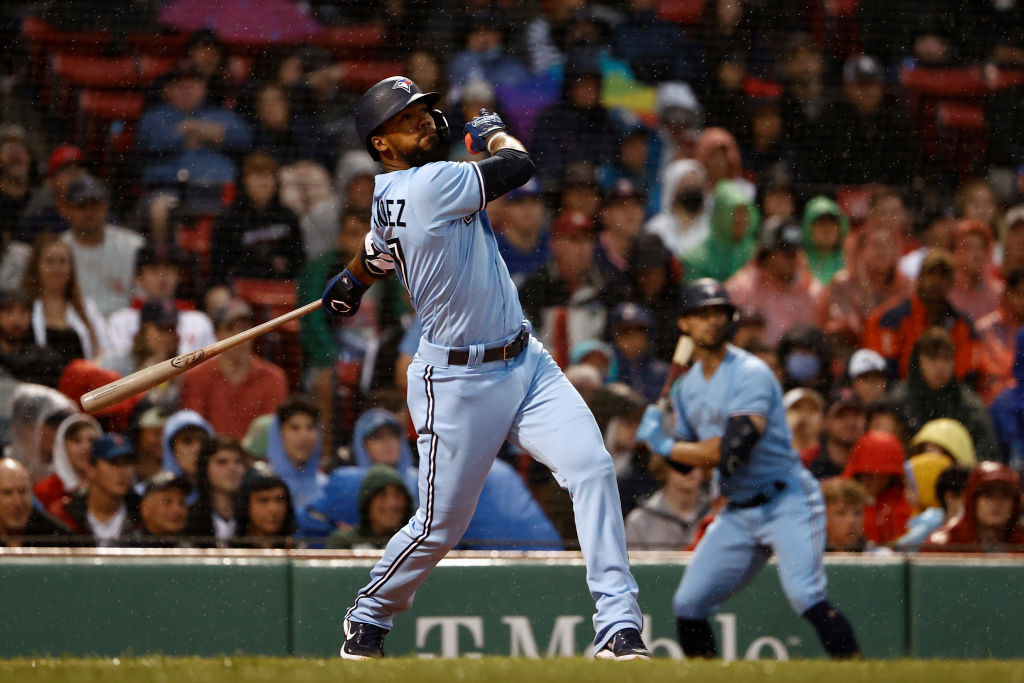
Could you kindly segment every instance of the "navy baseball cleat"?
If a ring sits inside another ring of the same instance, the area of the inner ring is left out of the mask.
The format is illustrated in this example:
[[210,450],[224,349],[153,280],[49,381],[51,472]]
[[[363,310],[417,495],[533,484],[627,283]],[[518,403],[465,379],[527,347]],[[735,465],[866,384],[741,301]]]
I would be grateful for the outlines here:
[[388,630],[378,626],[345,620],[344,627],[346,639],[340,651],[341,658],[349,660],[364,660],[384,657],[383,642]]
[[633,628],[625,628],[615,633],[605,646],[595,653],[595,658],[621,661],[639,659],[650,659],[650,654],[637,629]]

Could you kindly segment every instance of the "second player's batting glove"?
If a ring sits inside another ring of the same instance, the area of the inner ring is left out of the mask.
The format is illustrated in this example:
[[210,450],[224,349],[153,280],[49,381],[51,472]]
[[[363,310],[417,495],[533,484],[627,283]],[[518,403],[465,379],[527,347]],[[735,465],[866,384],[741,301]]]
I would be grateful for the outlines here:
[[506,126],[498,115],[482,108],[478,115],[464,125],[466,147],[472,153],[481,153],[488,150],[487,141],[492,135],[506,130]]
[[665,432],[662,425],[663,419],[662,412],[654,405],[649,405],[643,415],[637,433],[637,440],[645,442],[653,452],[668,458],[676,440]]
[[359,308],[361,299],[368,287],[359,282],[347,268],[329,281],[322,298],[322,309],[333,316],[348,317],[355,315]]

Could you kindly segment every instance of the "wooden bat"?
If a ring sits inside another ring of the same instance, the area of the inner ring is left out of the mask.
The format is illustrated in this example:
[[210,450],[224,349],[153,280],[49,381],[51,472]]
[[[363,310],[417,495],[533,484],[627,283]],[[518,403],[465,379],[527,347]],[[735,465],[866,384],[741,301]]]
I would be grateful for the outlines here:
[[88,413],[94,414],[112,405],[176,377],[199,364],[216,356],[227,350],[320,308],[321,301],[317,300],[249,329],[189,353],[181,355],[143,369],[84,394],[80,400],[83,410]]
[[657,405],[664,413],[668,407],[668,396],[675,381],[687,371],[691,365],[695,344],[687,334],[681,334],[674,351],[668,375],[659,394]]

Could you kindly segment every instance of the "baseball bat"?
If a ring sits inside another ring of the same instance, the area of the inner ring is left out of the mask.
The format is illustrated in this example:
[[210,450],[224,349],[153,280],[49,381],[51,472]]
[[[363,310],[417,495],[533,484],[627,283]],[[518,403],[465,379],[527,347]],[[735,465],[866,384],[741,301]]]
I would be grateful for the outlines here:
[[314,311],[322,306],[320,299],[272,319],[259,325],[189,353],[181,355],[140,370],[84,394],[80,400],[83,410],[88,413],[94,414],[110,406],[176,377],[199,364],[216,356],[227,350]]
[[691,338],[686,334],[681,334],[678,340],[672,356],[670,369],[665,382],[659,394],[657,405],[663,412],[668,409],[668,397],[672,386],[678,378],[682,376],[690,367],[695,346]]

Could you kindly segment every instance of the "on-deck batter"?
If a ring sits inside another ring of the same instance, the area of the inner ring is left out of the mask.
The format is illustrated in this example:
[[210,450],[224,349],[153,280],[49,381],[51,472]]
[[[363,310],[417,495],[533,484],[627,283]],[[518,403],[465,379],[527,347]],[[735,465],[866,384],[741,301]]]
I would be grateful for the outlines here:
[[637,434],[655,452],[685,467],[716,467],[721,492],[728,500],[700,541],[673,600],[680,643],[687,657],[717,657],[717,646],[708,618],[722,603],[752,581],[774,552],[784,593],[794,611],[812,622],[828,654],[838,658],[855,656],[860,649],[846,616],[828,602],[823,562],[825,505],[819,485],[801,464],[792,447],[779,385],[770,368],[758,358],[726,342],[736,311],[722,285],[710,278],[695,281],[684,289],[679,325],[695,341],[694,366],[672,387],[673,435],[663,431],[661,410],[649,405]]
[[342,658],[359,659],[383,656],[383,638],[392,627],[393,616],[411,606],[415,592],[442,557],[460,540],[469,522],[494,457],[505,439],[535,455],[570,492],[590,591],[596,600],[594,656],[611,659],[645,658],[649,655],[639,633],[642,617],[636,600],[638,588],[629,570],[615,474],[592,413],[526,324],[515,287],[500,254],[485,209],[487,202],[527,182],[534,166],[521,143],[506,132],[500,117],[483,111],[466,125],[466,144],[474,150],[492,154],[482,162],[448,162],[447,123],[434,107],[438,93],[422,93],[410,79],[398,76],[378,82],[363,95],[357,107],[357,127],[371,154],[380,160],[386,172],[376,176],[372,224],[364,252],[326,286],[323,308],[336,315],[352,315],[371,280],[397,271],[424,326],[417,353],[408,371],[408,404],[418,433],[420,506],[411,521],[393,537],[346,616]]

